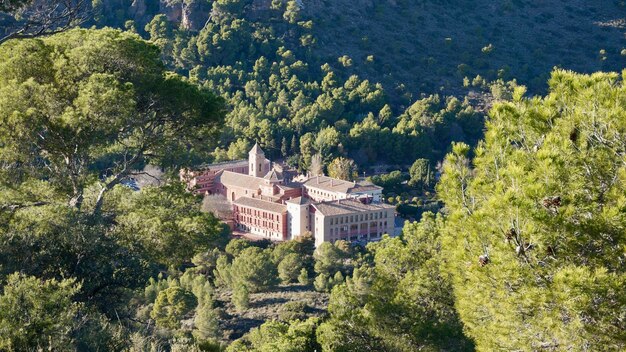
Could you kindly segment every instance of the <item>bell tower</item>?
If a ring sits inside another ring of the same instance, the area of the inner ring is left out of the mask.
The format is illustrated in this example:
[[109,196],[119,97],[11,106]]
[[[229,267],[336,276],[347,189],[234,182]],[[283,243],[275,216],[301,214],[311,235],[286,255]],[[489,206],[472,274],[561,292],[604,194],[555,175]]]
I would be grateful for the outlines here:
[[255,143],[254,147],[249,151],[249,175],[257,177],[264,177],[269,171],[269,163],[265,157],[263,150],[258,146],[258,143]]

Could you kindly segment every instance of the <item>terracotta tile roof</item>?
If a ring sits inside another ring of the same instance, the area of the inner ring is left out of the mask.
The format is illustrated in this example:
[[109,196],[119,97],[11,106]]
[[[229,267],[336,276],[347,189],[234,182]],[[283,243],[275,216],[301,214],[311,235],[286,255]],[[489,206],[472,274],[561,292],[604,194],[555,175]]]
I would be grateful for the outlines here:
[[254,154],[264,154],[264,152],[256,142],[255,144],[251,150],[250,149],[249,153]]
[[246,197],[240,197],[233,203],[236,205],[253,208],[275,213],[282,213],[287,211],[286,205],[266,201],[254,198]]
[[379,211],[391,209],[395,209],[394,206],[382,203],[377,203],[365,204],[355,200],[349,199],[345,200],[324,202],[313,204],[314,207],[325,216],[341,215],[346,214],[351,214],[370,211]]
[[247,158],[242,160],[227,161],[223,162],[210,164],[203,164],[193,168],[193,170],[217,169],[222,169],[238,167],[244,167],[248,166],[248,162]]
[[266,174],[264,178],[264,179],[277,182],[281,180],[282,180],[282,175],[280,175],[276,170],[272,170]]
[[304,182],[304,186],[323,190],[348,194],[374,190],[382,190],[382,188],[373,184],[369,183],[358,183],[336,179],[331,178],[326,176],[316,176],[311,178],[310,178]]
[[294,204],[298,205],[302,205],[309,204],[310,202],[308,198],[302,197],[296,197],[298,198],[293,198],[286,201],[286,203]]
[[237,173],[229,171],[223,171],[218,174],[216,178],[216,182],[221,183],[227,186],[232,186],[239,187],[252,190],[257,190],[264,183],[264,179],[255,177],[250,175]]
[[316,176],[311,178],[310,178],[302,184],[306,187],[310,187],[324,190],[329,191],[337,192],[346,193],[355,186],[355,183],[331,178],[326,176]]
[[276,187],[284,191],[289,191],[295,189],[301,188],[301,186],[296,184],[287,184],[289,185],[283,184],[277,184]]
[[355,187],[351,189],[349,193],[356,193],[368,191],[380,190],[382,191],[383,187],[377,186],[373,184],[365,184],[357,183]]

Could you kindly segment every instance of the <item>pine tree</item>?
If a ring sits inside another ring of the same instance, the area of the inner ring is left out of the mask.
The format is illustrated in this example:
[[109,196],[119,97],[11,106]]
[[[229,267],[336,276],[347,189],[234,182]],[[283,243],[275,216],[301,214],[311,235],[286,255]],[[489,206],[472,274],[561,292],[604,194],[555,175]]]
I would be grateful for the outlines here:
[[456,144],[444,163],[443,174],[438,190],[446,206],[448,216],[443,239],[446,269],[452,276],[457,309],[468,333],[475,340],[478,350],[626,350],[625,294],[626,280],[623,257],[626,240],[626,214],[624,210],[626,187],[626,99],[626,87],[615,73],[599,73],[589,76],[556,70],[549,81],[550,93],[546,98],[523,99],[523,87],[513,91],[514,101],[496,104],[492,110],[484,143],[474,150],[476,158],[470,163],[468,145]]
[[320,273],[315,279],[314,284],[315,289],[320,292],[328,292],[330,288],[329,281],[330,279],[328,275],[324,273]]
[[243,311],[248,309],[250,301],[249,300],[249,291],[246,285],[239,282],[233,289],[232,296],[232,302],[235,306],[238,311]]
[[302,285],[307,285],[309,284],[309,280],[308,271],[304,268],[302,268],[298,277],[298,282]]
[[291,153],[294,153],[298,151],[298,147],[296,135],[294,134],[292,137],[291,141],[290,148]]
[[212,306],[213,302],[209,296],[202,299],[202,304],[198,306],[195,317],[193,334],[196,339],[205,340],[215,339],[219,337],[219,316]]
[[286,137],[283,137],[281,143],[281,153],[282,157],[286,158],[288,155],[288,147]]

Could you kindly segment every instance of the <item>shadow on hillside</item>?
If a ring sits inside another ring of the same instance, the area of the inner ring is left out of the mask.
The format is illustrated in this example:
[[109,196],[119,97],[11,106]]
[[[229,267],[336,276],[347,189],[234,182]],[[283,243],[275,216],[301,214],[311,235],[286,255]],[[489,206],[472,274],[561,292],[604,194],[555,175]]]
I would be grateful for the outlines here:
[[270,297],[266,298],[261,298],[250,303],[250,308],[262,308],[270,305],[281,304],[285,303],[291,300],[288,300],[290,299],[279,297]]
[[274,291],[279,292],[288,292],[292,293],[305,292],[315,291],[313,287],[309,285],[288,285],[284,286],[281,286]]

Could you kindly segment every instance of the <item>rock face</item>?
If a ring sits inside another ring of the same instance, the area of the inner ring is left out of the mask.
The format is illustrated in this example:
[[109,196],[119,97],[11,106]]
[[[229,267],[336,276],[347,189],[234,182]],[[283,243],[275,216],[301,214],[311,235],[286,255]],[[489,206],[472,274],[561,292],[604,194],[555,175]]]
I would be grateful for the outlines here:
[[182,4],[182,11],[180,23],[181,23],[181,27],[191,31],[198,31],[203,28],[205,24],[209,17],[212,8],[211,3],[205,0],[184,0]]
[[146,0],[133,0],[133,1],[130,8],[130,13],[132,17],[133,17],[135,21],[141,22],[144,17],[146,16],[147,7],[145,1]]
[[198,31],[202,29],[209,17],[213,2],[205,0],[159,0],[159,13],[166,15],[169,21],[179,24],[183,28],[192,31]]
[[181,23],[182,11],[183,6],[181,1],[176,1],[160,0],[159,7],[159,12],[166,15],[169,21],[177,23]]

